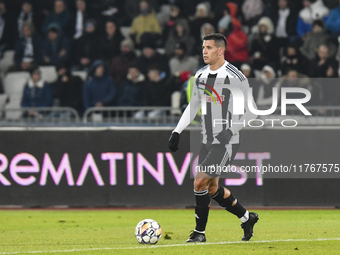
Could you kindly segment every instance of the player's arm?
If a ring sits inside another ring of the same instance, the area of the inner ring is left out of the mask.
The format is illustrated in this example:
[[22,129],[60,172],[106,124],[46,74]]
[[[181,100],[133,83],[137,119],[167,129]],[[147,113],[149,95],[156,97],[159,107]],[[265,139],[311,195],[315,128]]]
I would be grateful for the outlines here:
[[[190,102],[183,113],[176,127],[173,131],[168,141],[168,146],[169,148],[172,152],[176,152],[178,149],[179,136],[182,131],[193,121],[200,107],[201,103],[201,101],[199,91],[197,86],[195,86],[195,79],[192,84],[192,91],[191,98]],[[196,72],[195,78],[196,79],[198,75]],[[189,87],[189,82],[188,85]]]
[[176,132],[180,134],[194,119],[200,106],[200,101],[191,100],[190,102],[183,113],[176,127],[173,132]]
[[172,133],[169,139],[168,144],[169,148],[172,152],[176,152],[178,149],[179,135],[194,119],[200,107],[200,101],[194,100],[192,99],[186,108],[181,117],[176,127]]

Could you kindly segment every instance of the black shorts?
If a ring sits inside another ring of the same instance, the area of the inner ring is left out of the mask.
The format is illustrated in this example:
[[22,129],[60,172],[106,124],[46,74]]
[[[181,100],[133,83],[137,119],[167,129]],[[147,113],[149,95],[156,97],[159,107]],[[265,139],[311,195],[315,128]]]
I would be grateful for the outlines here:
[[232,163],[239,148],[239,144],[226,145],[214,144],[210,145],[202,144],[199,154],[199,158],[198,163],[199,167],[199,171],[204,172],[213,178],[219,177],[222,173],[227,173],[227,169]]

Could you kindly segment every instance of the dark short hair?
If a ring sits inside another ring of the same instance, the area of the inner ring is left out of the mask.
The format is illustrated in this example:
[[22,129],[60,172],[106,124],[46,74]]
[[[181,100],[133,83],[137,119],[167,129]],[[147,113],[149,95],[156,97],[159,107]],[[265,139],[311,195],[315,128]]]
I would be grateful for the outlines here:
[[312,24],[313,29],[314,27],[315,26],[317,25],[324,29],[325,28],[325,24],[324,21],[319,19],[320,20],[314,20]]
[[149,0],[140,0],[139,3],[144,2],[146,2],[150,7],[150,3]]
[[227,11],[229,15],[230,13],[230,9],[226,4],[223,8],[223,11]]
[[225,50],[227,46],[227,41],[224,35],[220,33],[212,33],[214,34],[210,34],[204,37],[203,40],[214,40],[215,44],[217,44],[215,43],[222,45],[220,46],[224,48]]
[[22,5],[26,4],[30,4],[32,7],[32,2],[30,0],[26,0],[22,2]]
[[137,69],[140,71],[140,69],[138,65],[136,64],[132,64],[128,66],[128,69],[132,68]]
[[58,28],[54,27],[50,27],[48,30],[48,32],[53,32],[59,34],[59,32]]
[[148,72],[151,71],[158,71],[160,74],[162,72],[161,68],[159,66],[155,64],[152,64],[148,66]]
[[28,70],[31,76],[32,76],[34,72],[38,70],[39,71],[40,71],[39,66],[35,64],[34,64],[28,69],[30,70]]
[[65,68],[67,70],[71,69],[70,68],[70,64],[68,62],[62,61],[58,61],[55,65],[57,71],[58,71]]

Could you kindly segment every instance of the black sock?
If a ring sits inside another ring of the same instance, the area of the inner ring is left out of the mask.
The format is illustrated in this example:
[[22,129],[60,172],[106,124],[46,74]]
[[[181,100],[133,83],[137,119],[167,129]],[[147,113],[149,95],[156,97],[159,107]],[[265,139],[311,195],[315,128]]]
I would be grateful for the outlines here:
[[[228,211],[237,216],[238,218],[242,218],[245,214],[246,213],[246,209],[237,201],[232,194],[230,194],[230,196],[226,198],[224,198],[224,187],[219,186],[219,188],[217,191],[211,198],[213,198],[217,203]],[[235,200],[236,200],[236,201],[235,205],[231,205],[233,204]]]
[[196,203],[195,210],[196,226],[195,230],[200,232],[204,232],[207,222],[209,211],[210,197],[208,191],[208,189],[201,191],[194,191],[195,193]]

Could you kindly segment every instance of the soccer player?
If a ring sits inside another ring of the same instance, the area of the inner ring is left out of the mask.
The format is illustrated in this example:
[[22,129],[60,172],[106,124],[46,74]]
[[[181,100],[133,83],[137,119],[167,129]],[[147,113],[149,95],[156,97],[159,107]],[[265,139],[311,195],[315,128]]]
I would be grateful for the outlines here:
[[[201,110],[202,114],[201,121],[201,146],[199,154],[198,170],[195,177],[194,188],[196,203],[195,209],[196,227],[186,242],[206,242],[205,232],[210,206],[210,198],[214,199],[217,203],[231,213],[237,216],[242,222],[241,226],[244,230],[243,241],[249,241],[253,234],[253,227],[259,218],[257,214],[253,212],[248,212],[233,195],[230,190],[218,184],[222,167],[231,165],[239,146],[239,131],[244,127],[248,120],[255,119],[257,116],[249,111],[248,106],[248,92],[249,84],[247,78],[235,67],[223,58],[227,44],[226,38],[220,33],[207,35],[203,39],[203,57],[204,61],[207,65],[197,71],[195,75],[194,86],[191,100],[168,141],[169,149],[173,152],[177,151],[179,142],[180,134],[192,121],[201,105]],[[230,91],[234,89],[243,91],[244,105],[243,109],[245,113],[241,116],[233,114],[233,100],[237,100],[235,94]],[[253,107],[256,107],[253,98],[251,97]],[[206,171],[207,168],[217,170],[215,171]]]

